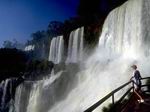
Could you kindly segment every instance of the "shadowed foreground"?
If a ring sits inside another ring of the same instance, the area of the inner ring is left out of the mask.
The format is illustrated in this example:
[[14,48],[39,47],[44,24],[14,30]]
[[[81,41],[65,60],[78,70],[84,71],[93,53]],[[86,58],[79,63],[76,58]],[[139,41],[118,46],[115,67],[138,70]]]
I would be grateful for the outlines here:
[[144,102],[143,103],[139,103],[136,96],[134,95],[133,95],[126,106],[121,112],[150,112],[150,95],[149,95],[145,93],[141,96],[144,98]]

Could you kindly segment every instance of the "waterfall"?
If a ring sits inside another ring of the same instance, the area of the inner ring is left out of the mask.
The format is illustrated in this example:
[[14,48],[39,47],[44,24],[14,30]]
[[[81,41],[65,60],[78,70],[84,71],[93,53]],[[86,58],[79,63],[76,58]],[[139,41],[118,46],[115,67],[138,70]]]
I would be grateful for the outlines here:
[[10,101],[12,93],[12,80],[10,79],[6,79],[6,80],[1,82],[0,85],[0,104],[1,102],[0,107],[0,111],[7,111],[11,105],[10,106]]
[[24,51],[33,51],[35,47],[34,45],[29,45],[25,47]]
[[109,52],[109,55],[111,57],[110,55],[119,55],[123,57],[124,58],[130,58],[130,60],[134,60],[133,63],[138,64],[138,65],[143,73],[143,75],[146,74],[148,74],[149,70],[146,68],[150,65],[146,62],[149,60],[150,52],[150,26],[149,28],[150,21],[149,16],[150,18],[150,11],[149,13],[150,6],[150,2],[146,0],[129,0],[120,7],[117,8],[110,13],[105,21],[102,32],[99,42],[99,47],[105,49],[105,51]]
[[[121,6],[117,8],[110,13],[105,21],[103,28],[102,33],[99,40],[99,44],[95,51],[85,62],[81,70],[73,74],[76,71],[69,65],[66,69],[71,69],[67,75],[66,71],[56,74],[52,76],[56,75],[55,80],[49,83],[48,79],[41,81],[33,83],[30,92],[28,99],[25,106],[24,112],[83,112],[83,111],[113,90],[129,80],[132,73],[131,64],[137,64],[138,68],[142,74],[143,77],[148,75],[150,72],[149,68],[150,66],[149,48],[150,38],[150,30],[149,23],[150,11],[149,13],[150,6],[150,2],[147,0],[129,0]],[[75,63],[79,61],[79,54],[83,54],[83,41],[82,36],[83,28],[80,28],[70,33],[69,42],[67,62],[71,62]],[[19,92],[21,88],[17,88],[18,92],[16,94],[16,99],[19,99],[20,102],[24,102],[23,98],[20,98],[20,94],[26,94],[26,92]],[[124,88],[120,93],[114,95],[116,101],[121,94],[125,92]],[[101,112],[102,107],[98,107],[94,112]],[[109,99],[104,105],[108,105],[110,101]],[[51,46],[55,47],[55,42]],[[70,86],[73,82],[74,86]]]
[[59,37],[54,37],[51,42],[49,56],[49,61],[51,61],[55,63],[56,64],[57,64],[63,61],[64,51],[64,43],[63,36],[57,36]]
[[73,81],[71,80],[75,79],[74,73],[73,75],[71,75],[66,73],[66,72],[61,71],[54,75],[52,75],[46,79],[34,82],[30,81],[26,81],[18,87],[17,92],[16,90],[15,103],[15,108],[16,112],[47,112],[52,106],[53,105],[58,101],[64,97],[64,93],[66,93],[70,87],[71,83],[73,84]]
[[80,27],[82,28],[79,28],[75,30],[70,33],[69,41],[68,50],[68,54],[67,61],[65,62],[70,63],[75,63],[80,62],[83,58],[83,48],[84,46],[83,42],[84,44],[83,35],[84,31],[84,27]]
[[5,103],[6,99],[7,95],[6,97],[7,93],[6,95],[7,92],[8,84],[10,80],[9,79],[5,81],[7,82],[4,83],[3,91],[2,100],[1,99],[2,102],[1,104],[2,106],[3,109],[6,104]]
[[[69,38],[68,48],[68,52],[66,62],[69,63],[75,63],[80,62],[83,58],[83,50],[84,44],[83,46],[84,41],[83,39],[84,27],[80,27],[82,28],[79,28],[71,32]],[[64,43],[63,36],[57,36],[59,37],[54,37],[51,42],[49,56],[49,61],[53,61],[56,65],[57,64],[63,61],[64,59]]]
[[33,82],[27,82],[22,84],[21,84],[16,91],[15,98],[15,105],[14,103],[15,107],[15,112],[27,112],[27,108],[29,101],[30,94]]
[[[142,23],[141,25],[142,17],[142,1],[140,0],[131,0],[127,2],[122,6],[122,7],[112,11],[109,15],[105,22],[102,32],[103,32],[100,39],[99,44],[99,45],[103,47],[104,46],[108,48],[106,49],[110,51],[109,52],[120,54],[122,54],[122,52],[125,56],[127,54],[131,56],[131,55],[138,56],[141,54],[142,54],[142,48],[143,44],[142,39],[143,39],[142,34]],[[133,54],[128,54],[131,53]],[[137,7],[139,8],[136,8]]]

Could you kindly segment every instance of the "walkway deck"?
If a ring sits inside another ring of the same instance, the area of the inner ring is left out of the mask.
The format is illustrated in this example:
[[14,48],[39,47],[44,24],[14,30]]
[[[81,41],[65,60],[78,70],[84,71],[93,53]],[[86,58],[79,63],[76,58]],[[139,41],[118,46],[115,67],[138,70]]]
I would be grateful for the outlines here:
[[[147,90],[144,90],[142,94],[141,93],[142,99],[143,97],[145,101],[144,103],[140,103],[138,102],[138,98],[136,94],[132,91],[134,91],[134,82],[132,81],[130,81],[122,85],[114,90],[98,101],[90,107],[85,110],[84,112],[91,112],[93,111],[98,107],[104,102],[110,98],[112,98],[112,106],[109,111],[110,112],[150,112],[150,84],[148,83],[144,85],[141,86],[141,87],[146,89],[147,87]],[[117,102],[115,102],[115,99],[114,95],[119,91],[126,87],[129,86],[129,88],[127,90]],[[132,97],[129,98],[129,100],[126,100],[125,97],[130,94],[131,94]],[[150,80],[150,77],[144,77],[146,78],[142,78],[141,80]],[[147,93],[145,92],[149,92],[149,94]],[[132,83],[132,87],[131,85]]]
[[144,98],[144,102],[143,103],[139,103],[137,100],[137,99],[136,95],[133,96],[125,107],[121,112],[150,112],[150,95],[146,94],[143,94],[142,97]]

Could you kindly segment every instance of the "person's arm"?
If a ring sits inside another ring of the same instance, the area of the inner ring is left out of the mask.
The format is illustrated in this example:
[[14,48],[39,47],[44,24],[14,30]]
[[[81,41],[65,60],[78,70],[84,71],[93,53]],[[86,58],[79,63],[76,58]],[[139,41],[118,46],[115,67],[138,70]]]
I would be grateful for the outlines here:
[[130,79],[130,81],[134,78],[133,75]]

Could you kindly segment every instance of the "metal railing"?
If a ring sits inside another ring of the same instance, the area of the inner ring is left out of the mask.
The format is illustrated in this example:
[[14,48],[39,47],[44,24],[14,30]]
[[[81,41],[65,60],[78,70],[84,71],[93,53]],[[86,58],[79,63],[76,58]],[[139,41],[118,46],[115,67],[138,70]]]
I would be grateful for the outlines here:
[[[131,84],[133,85],[126,91],[127,92],[122,95],[124,96],[121,96],[121,97],[117,102],[118,105],[131,91],[132,89],[134,92],[134,82],[132,81],[130,81],[126,83],[114,90],[100,100],[94,104],[90,107],[85,110],[84,112],[92,112],[94,110],[107,100],[112,97],[112,102],[113,106],[115,103],[114,94],[116,93],[127,86]],[[144,77],[146,78],[142,78],[141,80],[150,79],[150,77]],[[150,86],[150,85],[142,85],[142,87]]]

